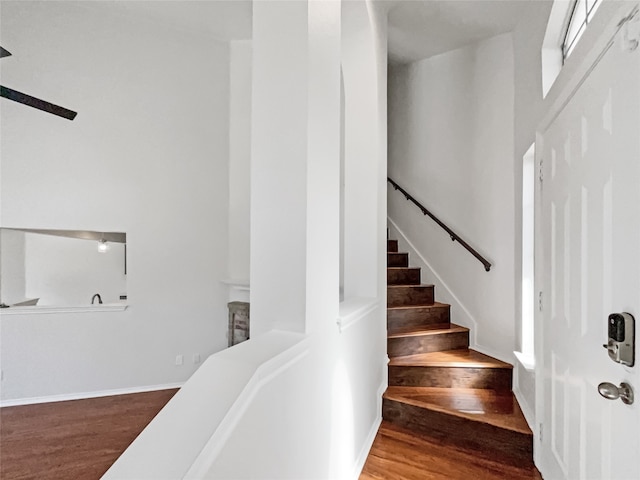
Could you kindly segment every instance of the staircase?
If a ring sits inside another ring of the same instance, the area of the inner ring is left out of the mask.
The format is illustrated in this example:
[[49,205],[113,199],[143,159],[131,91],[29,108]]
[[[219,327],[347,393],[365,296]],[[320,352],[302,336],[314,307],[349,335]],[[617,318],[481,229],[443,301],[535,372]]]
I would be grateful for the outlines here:
[[475,455],[519,466],[533,466],[533,436],[511,390],[512,380],[512,365],[469,349],[469,329],[450,323],[450,306],[434,301],[434,285],[421,285],[420,268],[409,268],[408,253],[398,253],[397,240],[388,240],[387,296],[388,300],[387,321],[388,326],[389,386],[383,397],[383,419],[416,435],[471,452]]

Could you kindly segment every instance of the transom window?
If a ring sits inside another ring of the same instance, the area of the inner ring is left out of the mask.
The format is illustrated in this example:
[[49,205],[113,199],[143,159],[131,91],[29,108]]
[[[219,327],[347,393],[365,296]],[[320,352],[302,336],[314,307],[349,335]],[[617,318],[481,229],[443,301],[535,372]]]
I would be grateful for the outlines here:
[[601,0],[574,0],[573,5],[570,9],[570,15],[562,47],[563,60],[568,57],[584,32],[588,24],[592,19],[595,12],[601,3]]

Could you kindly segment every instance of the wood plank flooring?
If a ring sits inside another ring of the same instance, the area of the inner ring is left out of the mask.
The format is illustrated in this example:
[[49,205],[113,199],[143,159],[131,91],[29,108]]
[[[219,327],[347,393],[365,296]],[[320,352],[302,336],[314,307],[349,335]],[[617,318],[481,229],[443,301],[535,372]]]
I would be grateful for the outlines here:
[[359,480],[466,480],[470,479],[489,480],[541,480],[542,478],[535,467],[519,467],[485,456],[479,456],[475,451],[444,445],[436,441],[417,436],[412,432],[383,420]]
[[[29,479],[56,480],[80,479],[85,480],[99,479],[118,457],[178,390],[166,390],[154,392],[16,407],[0,408],[0,477],[4,480],[25,480]],[[536,468],[522,468],[481,456],[471,451],[444,445],[436,441],[418,437],[413,433],[384,421],[379,431],[359,480],[467,480],[471,478],[482,480],[506,479],[513,480],[542,480]]]
[[0,477],[4,480],[24,480],[31,479],[62,480],[79,479],[86,480],[99,479],[128,446],[174,395],[177,389],[144,393],[4,408],[0,408]]

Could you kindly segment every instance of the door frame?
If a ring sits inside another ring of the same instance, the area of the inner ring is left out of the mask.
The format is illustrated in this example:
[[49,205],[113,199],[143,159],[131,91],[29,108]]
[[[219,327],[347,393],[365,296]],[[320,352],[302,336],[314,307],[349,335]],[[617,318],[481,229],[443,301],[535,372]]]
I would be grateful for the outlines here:
[[[544,477],[547,469],[541,454],[543,443],[549,442],[549,436],[545,436],[543,422],[545,410],[551,405],[544,405],[545,391],[544,339],[545,315],[550,309],[544,310],[545,296],[549,299],[544,283],[544,238],[545,232],[542,226],[542,201],[544,193],[544,177],[541,182],[539,178],[542,172],[544,146],[543,135],[614,43],[614,39],[632,14],[640,15],[640,0],[624,2],[603,2],[577,45],[560,72],[544,101],[545,113],[536,129],[535,146],[536,181],[534,199],[534,290],[537,300],[542,303],[534,308],[535,394],[534,462]],[[542,292],[542,299],[538,296]]]

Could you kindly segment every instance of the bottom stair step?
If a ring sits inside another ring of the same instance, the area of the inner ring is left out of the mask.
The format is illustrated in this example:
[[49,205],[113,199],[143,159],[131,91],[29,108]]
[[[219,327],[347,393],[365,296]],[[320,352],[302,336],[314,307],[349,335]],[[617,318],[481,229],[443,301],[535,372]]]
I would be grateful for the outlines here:
[[406,480],[444,479],[455,480],[543,480],[538,471],[531,463],[527,465],[512,465],[479,455],[476,451],[444,444],[436,439],[416,435],[413,431],[383,420],[359,480],[379,480],[383,479]]
[[383,418],[392,423],[411,430],[423,436],[460,447],[474,450],[487,457],[499,457],[501,461],[516,465],[527,465],[532,463],[533,436],[512,393],[481,389],[418,387],[389,387],[383,397]]
[[489,423],[498,427],[530,435],[532,434],[512,392],[499,392],[487,389],[455,388],[423,387],[389,387],[385,393],[384,398],[399,400],[419,407],[437,410],[474,421]]

